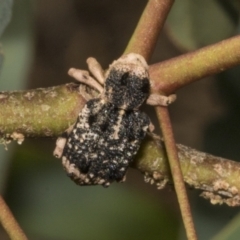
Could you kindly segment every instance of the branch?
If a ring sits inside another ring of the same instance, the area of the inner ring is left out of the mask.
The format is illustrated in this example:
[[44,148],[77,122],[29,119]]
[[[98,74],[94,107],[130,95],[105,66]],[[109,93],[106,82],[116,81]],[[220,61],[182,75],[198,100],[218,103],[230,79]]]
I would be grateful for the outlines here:
[[[16,92],[5,92],[0,93],[0,101],[1,105],[0,112],[0,127],[2,137],[8,137],[15,132],[23,134],[26,137],[58,137],[69,125],[75,121],[86,100],[80,95],[76,84],[67,84],[54,87]],[[225,203],[231,206],[236,206],[240,205],[240,184],[239,180],[240,170],[240,163],[199,152],[183,145],[177,145],[179,153],[180,162],[183,173],[184,181],[194,188],[205,190],[203,196],[211,199],[212,203]],[[156,183],[159,188],[167,182],[171,183],[171,176],[165,150],[159,141],[158,148],[153,140],[147,138],[141,147],[133,166],[150,177],[155,176],[151,181]],[[221,183],[227,187],[224,191],[222,188],[216,190],[216,184]],[[156,177],[156,171],[160,172]],[[47,111],[47,106],[51,106]],[[36,97],[31,99],[30,96]]]
[[[240,173],[240,163],[198,151],[177,143],[178,155],[185,183],[194,188],[203,190],[202,196],[207,199],[210,199],[212,204],[220,204],[224,203],[230,206],[240,206],[240,183],[239,179]],[[133,166],[142,172],[145,176],[146,183],[156,184],[159,189],[162,189],[167,183],[172,184],[172,179],[166,151],[162,141],[158,141],[158,148],[151,138],[147,138],[141,148],[137,156]]]
[[11,239],[15,240],[27,240],[27,238],[23,231],[12,214],[11,210],[9,209],[1,195],[0,198],[0,221],[3,227]]
[[[61,85],[61,86],[16,92],[0,92],[0,135],[5,143],[9,139],[23,140],[24,137],[52,137],[60,135],[70,124],[74,122],[79,112],[85,103],[84,97],[79,94],[78,85],[74,84]],[[197,80],[207,75],[220,72],[224,69],[227,69],[240,63],[240,36],[238,36],[185,55],[160,63],[150,66],[150,75],[153,81],[153,88],[161,89],[167,92],[171,92],[184,85]],[[231,206],[240,205],[239,200],[239,193],[240,189],[238,185],[239,164],[228,160],[222,160],[221,158],[209,157],[215,161],[207,160],[209,155],[202,153],[207,158],[202,162],[198,163],[198,168],[192,167],[192,176],[197,171],[199,174],[196,179],[190,178],[184,170],[183,154],[181,148],[179,155],[183,172],[184,180],[195,188],[199,188],[205,191],[204,196],[210,198],[212,202],[224,202]],[[148,163],[144,172],[153,175],[155,170],[152,167],[157,158],[161,158],[161,154],[151,140],[140,149],[151,148],[146,151],[149,155],[137,163]],[[214,184],[222,179],[229,186],[228,188],[237,189],[236,194],[217,190]],[[220,166],[224,166],[226,172],[232,179],[226,179],[219,175],[212,177],[216,164]],[[186,159],[193,158],[199,152],[195,152],[185,146],[185,151]],[[169,181],[170,176],[169,172],[166,176],[163,174],[165,180]],[[154,152],[158,153],[154,159],[150,159]],[[235,165],[230,169],[223,164]],[[222,196],[229,195],[225,200]],[[166,156],[163,160],[167,160]],[[143,170],[139,166],[138,169]]]
[[58,136],[72,123],[76,120],[76,117],[84,105],[86,101],[79,93],[78,89],[79,85],[73,84],[69,84],[46,88],[41,88],[32,90],[9,92],[0,92],[0,137],[7,139],[10,138],[18,138],[17,134],[21,134],[27,137],[31,137]]
[[141,54],[147,61],[150,58],[154,49],[160,32],[164,24],[168,14],[174,1],[175,0],[149,0],[145,9],[144,10],[136,28],[125,50],[124,54],[131,53],[131,52]]
[[[149,59],[155,46],[158,35],[161,30],[169,11],[171,8],[173,1],[169,0],[153,0],[148,2],[147,6],[144,11],[142,16],[136,29],[132,36],[125,53],[131,52],[135,52],[140,54],[146,58],[144,59]],[[177,198],[180,206],[181,213],[186,231],[187,238],[193,240],[197,239],[196,233],[193,221],[185,186],[182,175],[176,148],[170,120],[168,110],[166,107],[156,107],[156,111],[158,116],[166,147],[175,189],[177,194]]]
[[[70,124],[74,122],[78,113],[86,102],[84,98],[78,93],[78,85],[74,84],[67,84],[65,85],[24,91],[8,92],[0,92],[0,137],[8,137],[15,132],[21,133],[27,137],[59,136]],[[153,89],[161,90],[166,93],[173,92],[177,89],[213,73],[218,73],[229,68],[240,64],[240,35],[205,48],[178,57],[173,59],[155,64],[150,66],[150,73]],[[211,57],[211,52],[218,58]],[[235,50],[232,46],[236,46]]]
[[155,108],[160,125],[163,137],[168,159],[174,186],[176,193],[184,224],[186,231],[187,238],[192,240],[196,240],[197,238],[196,232],[191,212],[190,204],[188,198],[183,176],[181,169],[180,162],[177,149],[170,118],[168,108],[163,106],[159,106]]
[[[31,90],[18,92],[0,92],[0,136],[5,144],[12,139],[17,140],[20,144],[24,139],[24,137],[44,137],[57,136],[70,125],[74,122],[79,112],[85,103],[85,99],[79,92],[78,85],[74,84],[65,85],[42,89]],[[206,47],[194,52],[183,55],[179,57],[150,66],[150,75],[154,92],[159,92],[170,93],[174,92],[179,88],[206,76],[220,72],[228,68],[235,66],[240,63],[240,35],[214,45]],[[240,185],[238,181],[240,170],[240,164],[232,161],[217,157],[191,149],[182,145],[177,145],[177,152],[173,150],[167,151],[170,159],[172,153],[179,153],[172,157],[177,160],[179,158],[184,181],[194,188],[203,190],[202,196],[211,200],[212,204],[221,203],[225,203],[230,206],[236,206],[240,205]],[[146,8],[127,48],[125,53],[134,52],[138,53],[149,59],[155,46],[159,31],[161,29],[172,4],[174,0],[150,0]],[[168,160],[165,149],[161,141],[158,142],[157,147],[153,140],[146,139],[140,150],[136,160],[132,166],[142,171],[145,175],[145,181],[152,183],[156,183],[160,190],[167,183],[172,183],[172,176],[169,169]],[[14,222],[6,220],[2,217],[1,221],[7,224]],[[20,231],[19,234],[23,236],[16,239],[27,239]],[[4,202],[0,202],[0,206],[4,207],[3,212],[5,211]]]
[[159,92],[163,92],[167,94],[173,93],[178,89],[189,84],[207,76],[219,73],[240,64],[240,35],[236,36],[220,42],[180,56],[155,64],[150,66],[150,75],[152,82],[152,87],[154,91]]

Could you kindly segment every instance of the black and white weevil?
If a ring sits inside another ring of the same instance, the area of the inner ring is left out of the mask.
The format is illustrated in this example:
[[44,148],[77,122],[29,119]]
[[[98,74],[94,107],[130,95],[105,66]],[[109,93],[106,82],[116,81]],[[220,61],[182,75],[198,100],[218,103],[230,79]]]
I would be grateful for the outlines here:
[[75,124],[65,131],[62,136],[58,138],[54,154],[58,158],[62,158],[62,164],[68,175],[76,184],[83,185],[102,185],[107,188],[112,181],[123,182],[126,178],[126,172],[147,132],[151,132],[153,127],[148,116],[139,110],[144,101],[151,105],[162,105],[166,106],[175,100],[175,95],[165,96],[153,94],[150,95],[150,86],[148,66],[144,58],[140,54],[131,53],[121,57],[110,65],[108,70],[104,73],[99,63],[93,58],[88,58],[87,62],[90,72],[95,78],[91,77],[87,71],[71,68],[68,74],[80,82],[88,85],[94,88],[100,92],[99,97],[89,100],[85,105],[79,114]]

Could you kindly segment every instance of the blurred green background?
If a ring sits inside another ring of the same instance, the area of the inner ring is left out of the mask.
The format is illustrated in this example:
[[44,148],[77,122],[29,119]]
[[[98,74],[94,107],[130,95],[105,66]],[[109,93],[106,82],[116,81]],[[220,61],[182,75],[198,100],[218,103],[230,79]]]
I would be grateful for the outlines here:
[[[100,186],[82,187],[76,185],[66,177],[59,160],[55,159],[52,155],[56,139],[27,139],[22,146],[11,143],[7,151],[0,145],[0,190],[30,240],[53,240],[102,239],[107,240],[116,239],[163,240],[186,239],[181,222],[181,218],[174,191],[169,188],[159,191],[155,187],[144,183],[142,173],[129,169],[126,184],[112,184],[107,190]],[[122,53],[135,27],[147,1],[141,0],[130,1],[104,0],[100,1],[88,0],[27,0],[15,1],[12,7],[10,0],[1,0],[0,5],[0,31],[7,23],[12,11],[11,20],[1,37],[2,48],[0,52],[0,64],[4,58],[1,68],[0,90],[16,90],[52,86],[73,81],[67,74],[67,70],[71,67],[86,69],[86,57],[95,56],[105,68]],[[240,71],[238,67],[218,75],[204,79],[178,91],[178,101],[171,106],[171,113],[177,142],[217,155],[236,160],[239,160],[240,112],[239,114]],[[180,0],[175,3],[165,27],[160,36],[151,62],[158,62],[223,39],[239,33],[239,6],[237,1]],[[230,240],[240,239],[238,209],[224,206],[213,206],[207,201],[198,197],[200,191],[192,190],[189,194],[199,239]],[[0,239],[8,239],[4,231],[0,228]],[[154,121],[154,110],[148,107],[147,111]]]

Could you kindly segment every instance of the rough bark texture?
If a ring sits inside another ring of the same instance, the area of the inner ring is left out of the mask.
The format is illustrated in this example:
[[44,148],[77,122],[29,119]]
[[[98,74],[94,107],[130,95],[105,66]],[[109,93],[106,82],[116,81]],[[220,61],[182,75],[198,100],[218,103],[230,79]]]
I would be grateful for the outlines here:
[[[0,127],[2,143],[6,144],[10,140],[17,140],[20,144],[27,137],[57,137],[70,125],[75,121],[78,114],[86,102],[86,95],[82,96],[79,92],[79,85],[71,83],[69,84],[46,88],[16,92],[0,92],[0,99],[1,106],[0,111]],[[194,188],[204,190],[202,196],[211,200],[212,204],[221,203],[225,203],[230,206],[236,206],[240,205],[240,184],[239,180],[240,170],[240,163],[203,153],[182,145],[177,145],[184,181]],[[155,183],[160,190],[167,183],[172,183],[171,175],[165,150],[161,141],[154,140],[151,138],[147,138],[142,145],[137,157],[136,158],[133,167],[138,169],[145,174],[145,180],[151,183]],[[89,90],[89,95],[96,96],[96,92]]]
[[60,86],[15,92],[0,92],[0,102],[1,106],[0,111],[0,136],[3,138],[18,138],[19,134],[28,137],[42,137],[57,136],[72,123],[74,122],[78,113],[85,103],[85,99],[78,93],[78,85],[74,84],[67,84]]
[[[240,170],[240,164],[237,162],[214,156],[206,153],[200,152],[192,148],[177,144],[179,158],[184,179],[187,184],[194,188],[203,190],[202,196],[210,200],[212,204],[220,204],[225,203],[230,206],[240,206],[240,184],[239,180]],[[159,141],[157,149],[153,140],[147,139],[140,151],[136,161],[134,163],[134,167],[138,169],[145,174],[145,180],[152,184],[156,184],[159,189],[163,188],[168,183],[172,184],[172,180],[165,150],[161,141]]]

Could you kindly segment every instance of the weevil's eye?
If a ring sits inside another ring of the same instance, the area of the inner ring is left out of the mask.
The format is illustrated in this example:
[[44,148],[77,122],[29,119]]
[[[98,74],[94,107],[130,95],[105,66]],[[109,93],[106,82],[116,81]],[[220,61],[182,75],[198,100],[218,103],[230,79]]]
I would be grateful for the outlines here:
[[127,72],[123,74],[120,80],[120,82],[122,86],[126,86],[127,85],[127,81],[129,80],[127,80],[129,76],[129,72]]
[[142,82],[141,91],[142,93],[149,94],[150,88],[149,79],[148,78],[144,78],[143,80],[142,78]]

